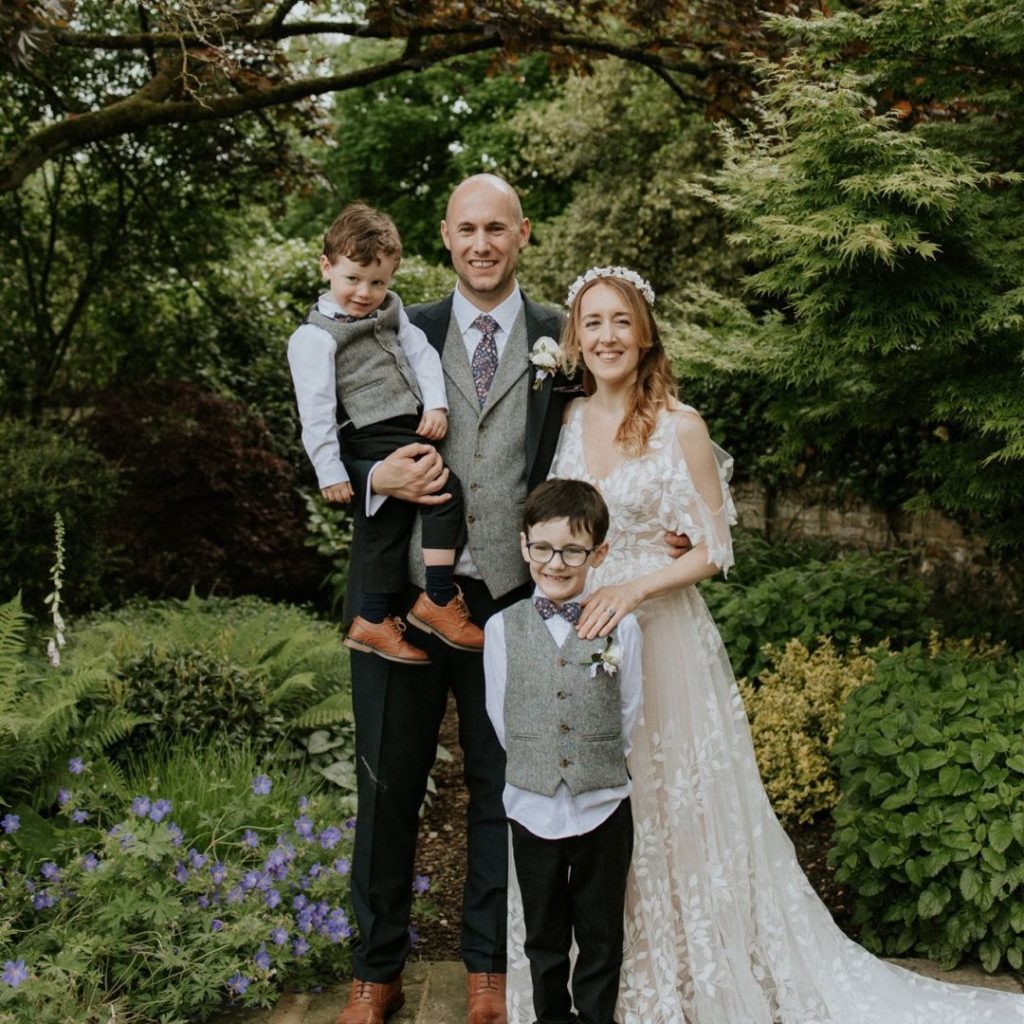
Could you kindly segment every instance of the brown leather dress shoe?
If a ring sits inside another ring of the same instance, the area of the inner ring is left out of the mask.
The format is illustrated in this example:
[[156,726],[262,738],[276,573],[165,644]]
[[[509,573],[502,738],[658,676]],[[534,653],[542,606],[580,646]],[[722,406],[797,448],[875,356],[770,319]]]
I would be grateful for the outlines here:
[[425,592],[421,592],[408,615],[409,621],[422,631],[434,634],[446,644],[457,649],[469,651],[480,651],[483,646],[483,631],[470,621],[470,614],[461,591],[457,589],[456,595],[444,606],[436,604]]
[[467,1024],[507,1024],[506,999],[506,973],[469,973],[467,977],[467,993],[468,1001]]
[[347,1004],[337,1019],[336,1024],[384,1024],[385,1020],[402,1007],[405,1000],[400,976],[388,983],[375,983],[354,979],[351,988]]
[[430,658],[427,653],[404,639],[405,624],[398,616],[386,618],[382,623],[372,623],[357,615],[350,625],[347,636],[343,642],[346,647],[368,653],[373,653],[388,660],[412,665],[430,665]]

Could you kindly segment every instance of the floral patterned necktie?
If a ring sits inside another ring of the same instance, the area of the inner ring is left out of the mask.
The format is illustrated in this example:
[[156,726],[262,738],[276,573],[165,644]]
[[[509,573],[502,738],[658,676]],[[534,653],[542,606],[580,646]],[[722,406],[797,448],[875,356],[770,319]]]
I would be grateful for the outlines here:
[[496,340],[496,332],[499,326],[495,319],[483,313],[475,319],[471,326],[479,330],[482,336],[475,349],[472,358],[472,371],[480,408],[484,406],[497,369],[498,359]]

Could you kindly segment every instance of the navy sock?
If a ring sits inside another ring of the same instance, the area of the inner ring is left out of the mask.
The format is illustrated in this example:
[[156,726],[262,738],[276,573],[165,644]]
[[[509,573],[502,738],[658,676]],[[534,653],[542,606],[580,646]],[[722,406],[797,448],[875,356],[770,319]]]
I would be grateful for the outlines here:
[[377,624],[382,623],[389,613],[389,595],[384,593],[363,593],[360,615],[369,622]]
[[454,580],[454,567],[450,564],[440,566],[426,566],[426,592],[429,598],[437,605],[447,605],[456,595]]

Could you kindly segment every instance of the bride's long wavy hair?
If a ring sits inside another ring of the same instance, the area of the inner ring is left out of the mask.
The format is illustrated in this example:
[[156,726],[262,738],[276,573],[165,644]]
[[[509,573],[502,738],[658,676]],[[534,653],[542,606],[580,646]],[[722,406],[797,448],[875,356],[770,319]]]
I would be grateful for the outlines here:
[[655,321],[647,302],[635,287],[623,279],[609,276],[598,278],[582,287],[575,297],[562,332],[560,344],[567,374],[574,374],[582,364],[584,392],[589,395],[594,393],[596,386],[592,375],[583,361],[579,339],[581,298],[594,286],[603,285],[614,289],[628,307],[641,350],[636,382],[627,411],[617,432],[615,442],[629,455],[635,457],[642,455],[655,428],[659,410],[670,407],[676,394],[677,385]]

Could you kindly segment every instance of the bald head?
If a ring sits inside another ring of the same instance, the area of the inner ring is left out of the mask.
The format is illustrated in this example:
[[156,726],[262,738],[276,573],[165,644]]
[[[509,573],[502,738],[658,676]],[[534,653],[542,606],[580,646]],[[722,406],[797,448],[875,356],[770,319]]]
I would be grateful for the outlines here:
[[511,295],[516,286],[516,271],[519,252],[529,239],[530,223],[523,215],[520,201],[514,189],[500,177],[490,174],[478,174],[464,180],[454,190],[449,198],[445,218],[440,225],[442,238],[451,255],[453,267],[459,279],[459,290],[483,312],[489,312]]
[[459,199],[469,193],[484,194],[490,191],[508,202],[510,215],[517,223],[523,220],[522,206],[516,190],[499,176],[487,173],[480,173],[464,179],[451,193],[446,209],[445,221],[451,221],[453,205],[457,205]]

